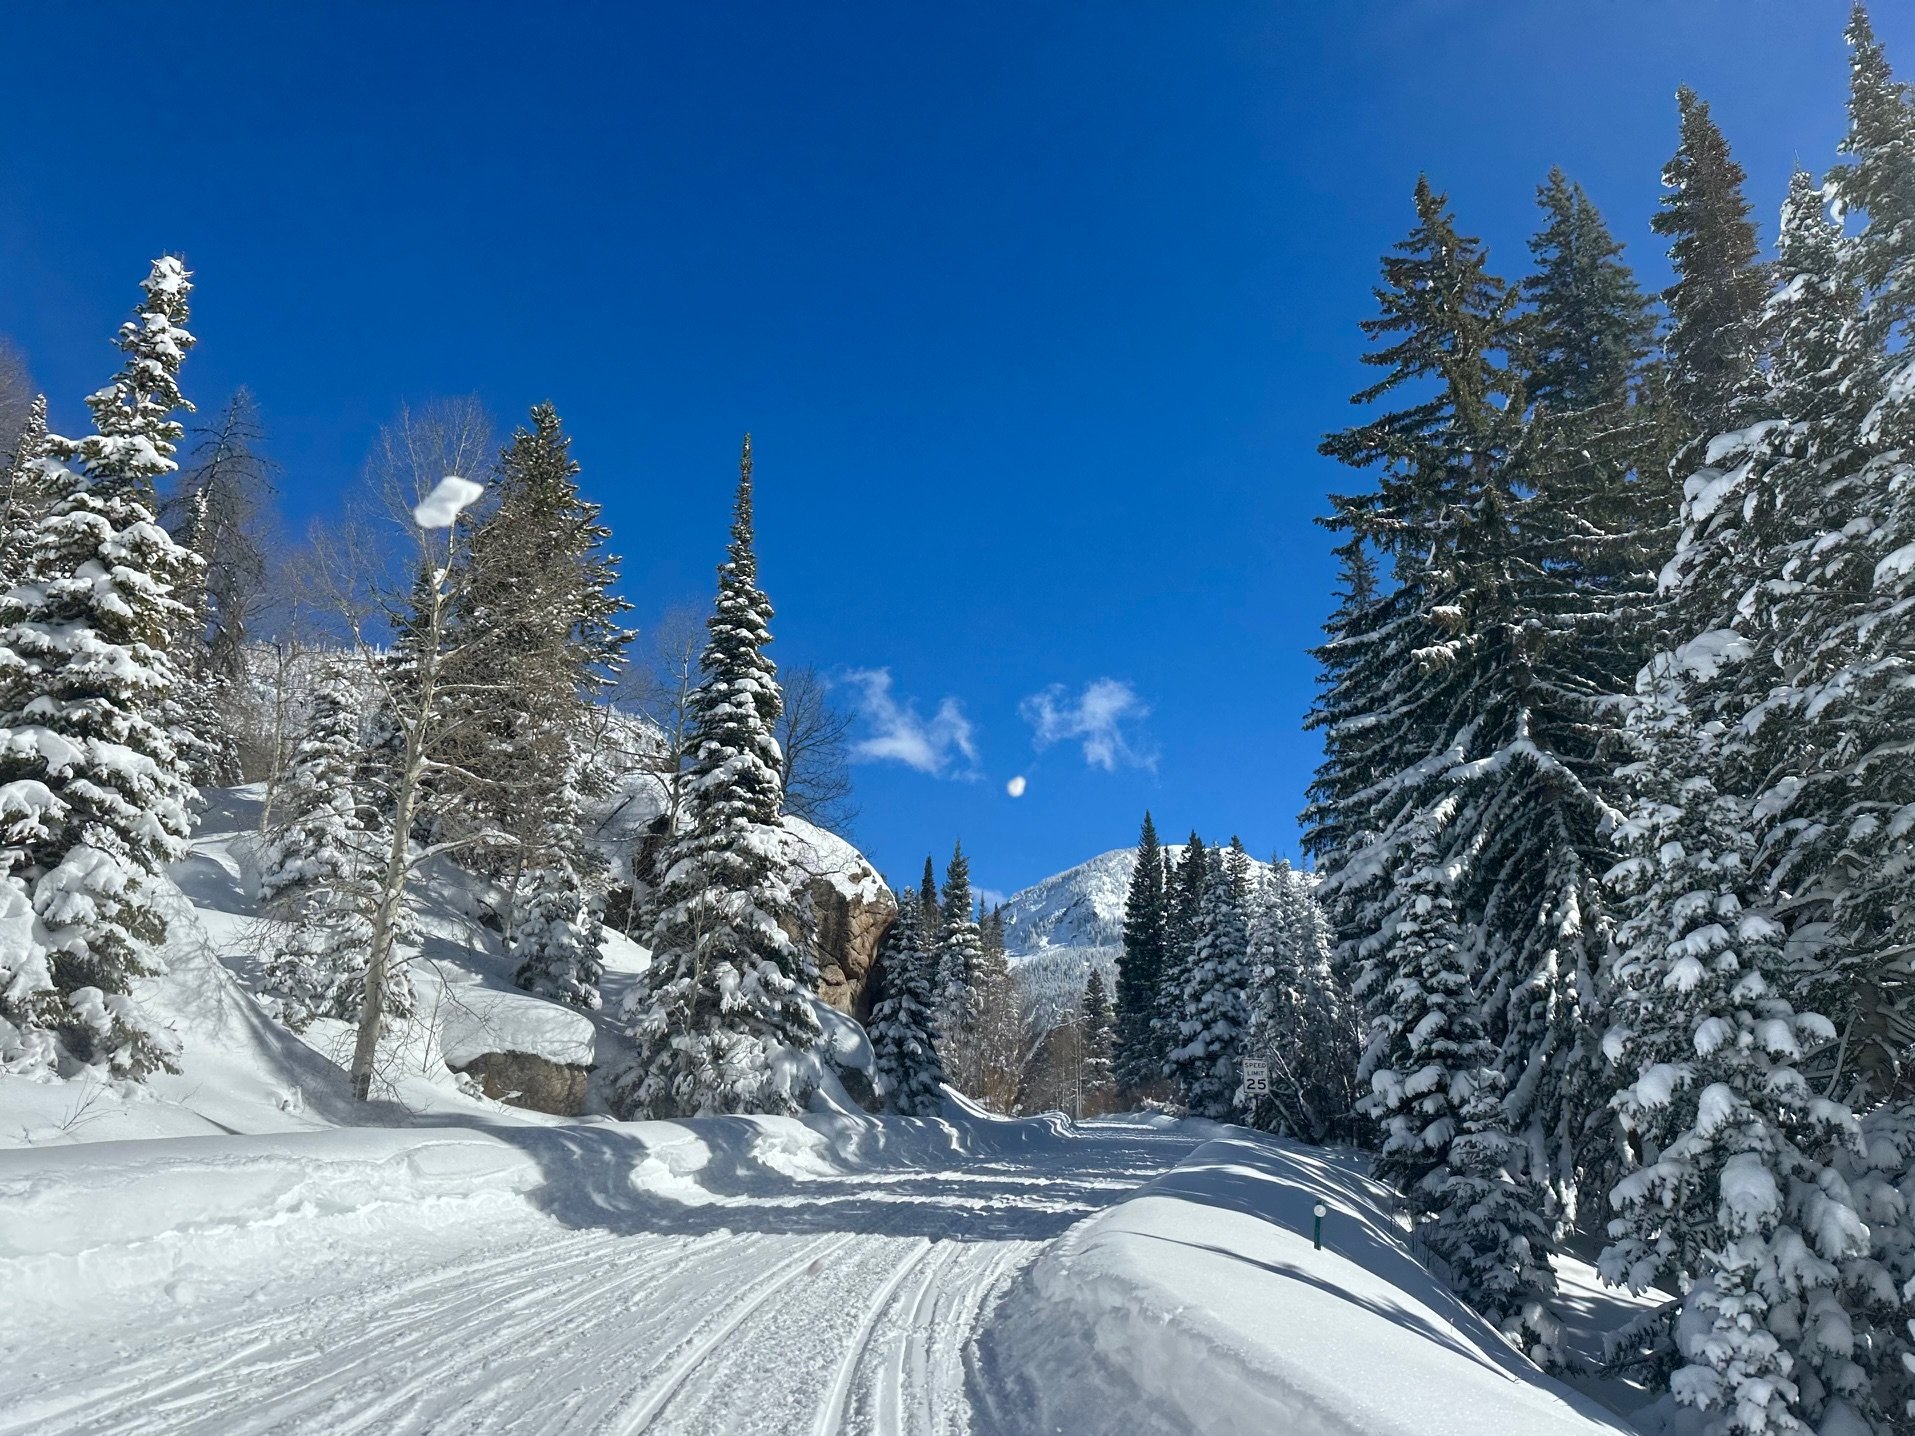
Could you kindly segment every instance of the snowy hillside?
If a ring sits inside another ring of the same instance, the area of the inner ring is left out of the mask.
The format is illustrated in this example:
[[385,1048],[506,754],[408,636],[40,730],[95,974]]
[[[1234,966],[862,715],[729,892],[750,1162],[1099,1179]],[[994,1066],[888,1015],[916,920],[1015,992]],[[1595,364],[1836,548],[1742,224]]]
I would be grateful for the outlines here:
[[[605,1006],[590,1014],[519,991],[488,915],[489,888],[454,866],[443,866],[421,885],[414,906],[415,941],[406,948],[419,1014],[385,1050],[380,1073],[385,1100],[368,1109],[351,1102],[342,1070],[354,1036],[348,1024],[321,1018],[296,1036],[255,995],[275,933],[255,912],[258,788],[211,791],[193,847],[162,896],[169,920],[164,973],[139,981],[135,995],[178,1042],[180,1072],[156,1074],[140,1085],[10,1079],[0,1082],[0,1148],[135,1138],[300,1131],[357,1121],[486,1120],[514,1123],[552,1120],[490,1099],[460,1069],[484,1053],[524,1053],[558,1066],[591,1069],[585,1109],[603,1111],[606,1083],[627,1052],[617,1017],[621,997],[650,961],[646,949],[608,930],[603,945]],[[852,883],[854,849],[813,829],[793,825],[790,840],[811,871]],[[835,1061],[862,1068],[870,1058],[857,1025],[819,1003]],[[856,1107],[835,1080],[824,1078],[825,1101],[847,1111]]]

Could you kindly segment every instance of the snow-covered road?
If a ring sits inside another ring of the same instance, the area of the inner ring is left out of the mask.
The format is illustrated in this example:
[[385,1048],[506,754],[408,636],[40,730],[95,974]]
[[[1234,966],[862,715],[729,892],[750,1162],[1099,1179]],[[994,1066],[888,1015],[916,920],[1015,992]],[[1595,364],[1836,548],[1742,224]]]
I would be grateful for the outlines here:
[[[1004,1284],[1064,1229],[1181,1160],[1199,1139],[1186,1130],[1087,1124],[1072,1137],[958,1156],[932,1166],[891,1166],[879,1152],[855,1175],[813,1166],[802,1147],[781,1156],[756,1139],[749,1165],[703,1141],[686,1175],[670,1147],[646,1151],[611,1127],[521,1131],[508,1138],[537,1164],[538,1179],[498,1189],[347,1203],[310,1193],[237,1231],[183,1235],[160,1221],[157,1236],[88,1281],[85,1301],[54,1299],[0,1321],[0,1436],[61,1433],[512,1432],[943,1432],[972,1430],[976,1329]],[[85,1254],[41,1269],[55,1274],[86,1269]]]

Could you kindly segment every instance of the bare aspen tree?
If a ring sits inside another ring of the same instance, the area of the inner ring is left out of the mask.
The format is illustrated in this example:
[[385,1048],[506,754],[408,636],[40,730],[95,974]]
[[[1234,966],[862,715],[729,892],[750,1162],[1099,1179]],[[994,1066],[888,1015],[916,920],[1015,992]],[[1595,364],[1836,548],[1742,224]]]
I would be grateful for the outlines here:
[[[412,834],[433,781],[481,782],[453,760],[463,736],[447,712],[471,713],[480,694],[498,687],[476,677],[484,672],[482,655],[464,650],[454,620],[467,574],[459,562],[465,527],[462,517],[484,487],[466,475],[485,473],[491,452],[490,427],[477,401],[463,401],[406,411],[382,431],[367,468],[376,511],[319,540],[320,564],[372,699],[391,721],[395,738],[381,782],[391,837],[376,879],[364,995],[350,1071],[351,1092],[362,1101],[371,1096],[407,890],[416,872],[441,855],[508,838],[486,828],[416,845]],[[462,672],[449,681],[449,668],[455,661]]]
[[814,667],[803,665],[782,670],[779,678],[786,702],[775,733],[781,748],[785,812],[835,832],[845,834],[858,813],[851,800],[852,782],[847,758],[848,736],[854,719],[830,701],[829,684]]

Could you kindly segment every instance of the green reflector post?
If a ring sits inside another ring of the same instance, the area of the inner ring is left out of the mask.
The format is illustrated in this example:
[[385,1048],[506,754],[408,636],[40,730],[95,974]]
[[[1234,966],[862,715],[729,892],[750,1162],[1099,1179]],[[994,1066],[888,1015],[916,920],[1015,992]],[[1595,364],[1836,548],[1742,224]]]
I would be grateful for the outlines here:
[[1323,1219],[1326,1214],[1326,1206],[1320,1202],[1314,1206],[1314,1223],[1313,1240],[1315,1249],[1322,1250],[1322,1229]]

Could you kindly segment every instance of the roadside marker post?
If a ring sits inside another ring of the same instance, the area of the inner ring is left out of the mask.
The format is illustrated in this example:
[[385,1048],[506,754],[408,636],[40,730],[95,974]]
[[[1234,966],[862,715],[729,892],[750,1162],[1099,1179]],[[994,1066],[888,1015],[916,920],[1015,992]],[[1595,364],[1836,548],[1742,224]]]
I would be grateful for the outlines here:
[[1326,1206],[1319,1201],[1314,1207],[1314,1219],[1313,1242],[1316,1250],[1322,1250],[1322,1229],[1323,1219],[1326,1214]]

